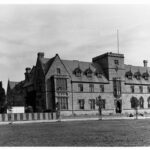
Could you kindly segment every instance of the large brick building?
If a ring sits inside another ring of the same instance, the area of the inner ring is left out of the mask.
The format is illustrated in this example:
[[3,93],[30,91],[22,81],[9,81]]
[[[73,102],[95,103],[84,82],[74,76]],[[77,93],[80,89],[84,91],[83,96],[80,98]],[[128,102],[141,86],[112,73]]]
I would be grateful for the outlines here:
[[[128,65],[124,64],[124,54],[106,53],[102,55],[96,57],[92,59],[92,62],[87,62],[75,60],[62,60],[57,53],[53,58],[45,58],[43,53],[38,53],[36,65],[32,69],[26,68],[25,76],[25,80],[18,83],[14,83],[8,80],[7,97],[8,102],[13,101],[16,106],[15,102],[20,100],[19,104],[26,106],[32,106],[35,111],[47,111],[45,110],[56,111],[56,103],[59,102],[61,106],[61,115],[84,114],[97,114],[98,107],[95,103],[97,97],[101,96],[103,100],[103,114],[118,113],[126,113],[134,112],[133,99],[136,98],[139,100],[139,111],[144,112],[150,112],[150,69],[147,65],[147,61],[143,61],[145,66],[136,66]],[[13,97],[11,96],[13,92]]]

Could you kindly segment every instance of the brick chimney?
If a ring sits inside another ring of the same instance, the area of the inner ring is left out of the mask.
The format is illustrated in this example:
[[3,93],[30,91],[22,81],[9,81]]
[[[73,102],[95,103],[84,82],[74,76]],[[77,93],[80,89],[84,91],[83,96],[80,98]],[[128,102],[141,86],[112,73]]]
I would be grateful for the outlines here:
[[24,72],[25,76],[25,80],[29,80],[30,76],[31,68],[27,67],[25,70],[25,74]]
[[147,67],[148,61],[147,60],[143,60],[144,67]]
[[38,52],[38,58],[44,58],[44,52]]

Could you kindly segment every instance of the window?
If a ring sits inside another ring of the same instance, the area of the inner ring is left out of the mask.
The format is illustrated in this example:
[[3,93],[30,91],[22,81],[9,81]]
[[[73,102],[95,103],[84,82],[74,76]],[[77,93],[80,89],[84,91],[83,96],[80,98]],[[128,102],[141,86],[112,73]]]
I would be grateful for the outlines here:
[[78,84],[78,90],[79,92],[83,92],[83,84]]
[[60,75],[61,73],[61,72],[60,68],[57,68],[57,75]]
[[146,76],[142,77],[146,80],[148,80],[148,76]]
[[87,73],[87,77],[92,77],[92,73],[88,72]]
[[130,88],[131,88],[131,93],[134,93],[135,92],[133,84]]
[[72,72],[76,75],[74,76],[81,77],[82,70],[81,70],[79,66],[76,68],[74,68],[76,69]]
[[94,84],[89,84],[89,92],[94,92]]
[[95,110],[95,99],[90,99],[89,101],[90,105],[90,109],[93,110]]
[[76,76],[79,77],[81,77],[81,72],[76,72]]
[[102,92],[103,94],[104,90],[104,85],[100,85],[100,92]]
[[132,79],[132,75],[129,75],[128,78],[130,81]]
[[139,86],[140,93],[143,93],[143,86]]
[[61,110],[67,110],[68,108],[68,98],[66,97],[62,97],[57,99],[60,101],[60,106]]
[[114,63],[117,65],[119,65],[119,61],[118,60],[114,60]]
[[84,99],[79,99],[79,109],[84,110]]
[[141,73],[139,71],[135,73],[134,76],[137,80],[140,80],[141,76]]
[[138,99],[136,97],[132,97],[130,101],[131,103],[131,108],[135,108],[134,109],[138,106]]
[[127,74],[125,75],[129,80],[133,80],[132,79],[133,74],[132,74],[131,70],[125,73]]
[[102,99],[102,108],[105,109],[105,99]]
[[148,108],[150,108],[150,96],[147,101],[148,103]]
[[114,95],[117,99],[118,98],[121,96],[121,82],[120,78],[115,78],[114,77],[113,82]]
[[136,76],[136,79],[139,80],[140,80],[140,76]]
[[150,86],[147,86],[147,92],[150,93]]
[[56,81],[56,90],[60,91],[64,91],[67,90],[67,79],[63,78],[57,78]]
[[92,76],[93,71],[92,71],[90,67],[89,68],[84,71],[86,72],[84,72],[87,77],[91,78]]
[[140,108],[144,108],[144,101],[143,97],[140,97],[139,102],[139,106]]
[[146,80],[150,79],[149,78],[149,74],[147,70],[144,74],[143,72],[143,78]]

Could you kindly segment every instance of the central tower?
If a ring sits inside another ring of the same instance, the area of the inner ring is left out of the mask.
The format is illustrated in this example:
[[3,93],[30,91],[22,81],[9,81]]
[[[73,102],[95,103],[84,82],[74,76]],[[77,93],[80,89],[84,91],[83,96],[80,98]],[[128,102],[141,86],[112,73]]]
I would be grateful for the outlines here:
[[122,109],[122,99],[121,101],[122,93],[123,89],[125,80],[125,74],[124,59],[124,55],[122,54],[113,53],[109,52],[111,53],[106,53],[102,55],[96,57],[91,60],[95,63],[101,64],[99,65],[102,67],[103,71],[109,82],[111,86],[110,87],[114,97],[114,101],[115,107],[117,113],[121,113]]

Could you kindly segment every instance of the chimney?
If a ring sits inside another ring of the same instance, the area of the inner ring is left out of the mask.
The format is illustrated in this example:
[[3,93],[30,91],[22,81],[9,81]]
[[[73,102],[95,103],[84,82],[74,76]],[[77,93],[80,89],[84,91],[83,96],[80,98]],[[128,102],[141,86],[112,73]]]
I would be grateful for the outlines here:
[[38,58],[44,58],[44,52],[39,52],[38,54]]
[[25,74],[25,80],[29,80],[30,76],[31,68],[27,67],[25,70],[27,71],[23,74]]
[[147,66],[148,61],[147,60],[143,60],[144,67],[148,67]]

